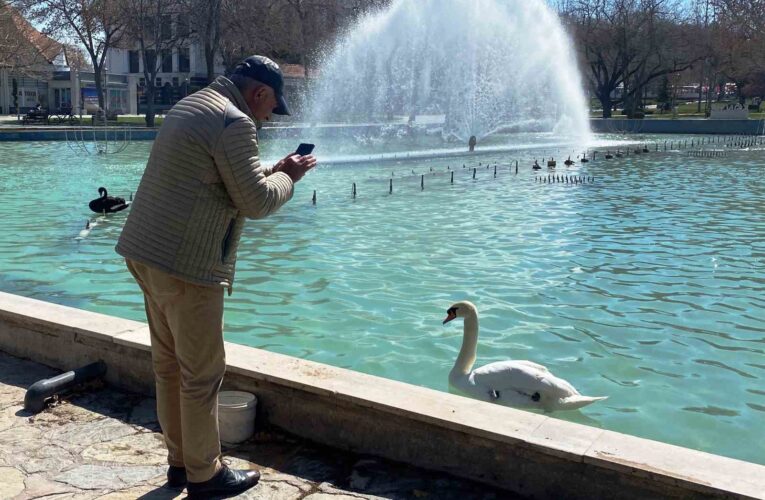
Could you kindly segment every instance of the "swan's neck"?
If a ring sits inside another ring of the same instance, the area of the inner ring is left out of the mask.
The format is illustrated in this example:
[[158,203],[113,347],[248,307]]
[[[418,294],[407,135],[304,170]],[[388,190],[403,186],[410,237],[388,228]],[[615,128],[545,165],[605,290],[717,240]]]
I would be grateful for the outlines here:
[[467,375],[471,370],[476,358],[476,354],[478,334],[478,319],[476,315],[471,315],[464,318],[463,333],[463,342],[458,357],[452,370],[452,374]]

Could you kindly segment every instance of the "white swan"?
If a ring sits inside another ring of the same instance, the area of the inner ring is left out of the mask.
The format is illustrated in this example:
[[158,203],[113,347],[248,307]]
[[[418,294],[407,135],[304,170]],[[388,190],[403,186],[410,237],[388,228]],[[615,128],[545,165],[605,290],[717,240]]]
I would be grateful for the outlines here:
[[455,363],[449,375],[449,383],[453,388],[474,398],[507,406],[526,408],[535,408],[547,411],[577,409],[608,397],[593,397],[583,396],[568,382],[551,374],[546,367],[526,360],[512,360],[495,362],[471,371],[475,361],[478,335],[478,315],[476,307],[471,302],[462,301],[454,304],[448,309],[444,324],[459,317],[464,318],[462,347]]

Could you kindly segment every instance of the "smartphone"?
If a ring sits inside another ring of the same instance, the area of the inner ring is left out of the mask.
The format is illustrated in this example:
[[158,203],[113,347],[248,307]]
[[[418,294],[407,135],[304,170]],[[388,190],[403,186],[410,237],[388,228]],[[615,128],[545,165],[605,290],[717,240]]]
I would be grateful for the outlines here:
[[301,143],[298,147],[295,153],[302,156],[311,154],[315,146],[314,144],[306,143]]

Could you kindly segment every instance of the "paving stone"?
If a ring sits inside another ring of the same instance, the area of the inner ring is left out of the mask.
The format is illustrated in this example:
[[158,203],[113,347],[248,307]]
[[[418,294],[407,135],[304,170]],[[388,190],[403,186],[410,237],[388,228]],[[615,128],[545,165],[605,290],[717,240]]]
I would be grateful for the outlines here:
[[73,493],[72,488],[67,485],[61,483],[48,480],[44,474],[35,474],[27,476],[24,482],[25,484],[25,489],[23,493],[23,498],[27,498],[31,499],[43,497],[49,498],[55,496],[69,493]]
[[22,407],[14,404],[6,407],[0,410],[0,432],[4,431],[11,428],[16,425],[21,417],[17,416],[16,413],[23,408]]
[[287,483],[297,488],[305,494],[315,488],[315,484],[300,477],[284,473],[268,468],[260,468],[261,476],[261,482],[280,482]]
[[304,497],[307,500],[355,500],[364,499],[379,498],[382,500],[387,500],[380,497],[372,497],[364,495],[360,495],[339,493],[328,493],[318,492]]
[[5,499],[12,498],[23,492],[25,488],[23,473],[18,469],[11,467],[0,467],[0,476],[3,480],[0,480],[0,498]]
[[14,461],[16,457],[25,456],[32,450],[34,450],[46,443],[42,438],[42,433],[39,429],[26,425],[17,425],[0,433],[0,456],[6,457],[9,462]]
[[290,474],[306,478],[316,483],[331,480],[337,476],[339,472],[336,466],[328,460],[322,460],[317,457],[309,456],[309,452],[305,454],[308,456],[298,456],[293,458],[289,463],[285,464],[284,469]]
[[139,498],[142,500],[170,500],[186,498],[181,492],[163,488],[159,488],[148,485],[144,485],[109,493],[105,495],[96,497],[99,500],[134,500]]
[[82,451],[82,457],[87,460],[118,463],[162,466],[166,465],[167,455],[162,435],[153,433],[140,433],[126,436],[110,441],[94,444]]
[[242,494],[232,498],[243,500],[298,500],[304,497],[306,492],[295,486],[286,482],[279,482],[265,481],[261,480],[258,485]]
[[49,474],[55,474],[72,466],[75,462],[75,456],[71,454],[68,450],[52,443],[47,443],[28,451],[24,454],[19,456],[16,465],[22,469],[28,474],[34,474],[40,472],[45,472]]
[[136,429],[118,420],[110,418],[105,418],[87,423],[89,425],[81,425],[77,422],[70,423],[47,434],[46,438],[57,443],[65,443],[75,448],[86,447],[98,443],[115,440],[130,435],[137,433]]
[[306,497],[315,500],[321,500],[322,497],[314,498],[315,495],[327,495],[332,498],[342,498],[346,497],[351,498],[371,500],[387,500],[387,498],[398,498],[396,497],[382,497],[369,494],[363,492],[349,491],[345,489],[342,489],[330,483],[325,482],[318,485],[318,491],[315,493]]
[[24,391],[32,384],[40,379],[52,377],[60,372],[40,364],[34,363],[7,355],[3,355],[0,359],[0,378],[5,386],[20,388]]
[[78,489],[93,490],[97,489],[108,490],[120,490],[149,480],[165,472],[163,467],[146,467],[106,466],[85,464],[57,475],[54,479],[71,485]]
[[152,398],[148,398],[143,400],[136,406],[131,411],[127,420],[128,424],[148,427],[152,429],[157,428],[156,400]]
[[6,408],[12,405],[22,405],[26,391],[26,388],[4,385],[0,385],[0,408]]

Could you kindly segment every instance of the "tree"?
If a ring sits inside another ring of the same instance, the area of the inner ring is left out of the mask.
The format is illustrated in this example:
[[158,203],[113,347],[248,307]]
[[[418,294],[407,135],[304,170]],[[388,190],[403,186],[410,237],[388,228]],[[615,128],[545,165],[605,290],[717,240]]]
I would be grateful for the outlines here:
[[180,45],[189,35],[187,31],[179,28],[179,23],[173,31],[173,19],[183,12],[183,4],[177,0],[120,0],[119,17],[124,24],[124,37],[138,46],[143,66],[143,72],[145,84],[144,89],[147,108],[145,117],[146,127],[153,127],[155,116],[155,97],[157,93],[156,77],[168,57],[172,59],[172,49]]
[[[601,103],[604,118],[609,118],[615,105],[623,102],[628,116],[637,109],[644,88],[652,81],[662,76],[680,72],[689,68],[701,58],[693,49],[694,45],[686,36],[685,25],[677,21],[678,15],[677,7],[668,0],[575,0],[565,4],[569,10],[562,14],[572,30],[592,90]],[[621,95],[616,95],[621,88]]]
[[118,15],[118,0],[29,0],[26,4],[28,13],[32,19],[36,19],[45,26],[45,32],[50,35],[75,39],[86,51],[93,69],[99,108],[105,109],[104,85],[105,71],[105,61],[107,52],[119,42],[123,24]]
[[215,61],[220,49],[222,32],[226,29],[222,24],[224,12],[230,9],[236,1],[230,0],[184,0],[183,9],[187,11],[189,16],[191,33],[203,45],[206,67],[207,80],[209,84],[215,79]]
[[728,80],[735,82],[739,101],[743,105],[746,97],[743,92],[744,88],[754,80],[759,72],[765,70],[765,15],[762,11],[765,6],[765,0],[714,0],[715,20],[712,33],[714,57],[718,71]]

